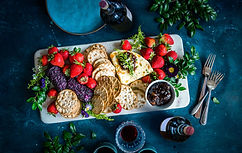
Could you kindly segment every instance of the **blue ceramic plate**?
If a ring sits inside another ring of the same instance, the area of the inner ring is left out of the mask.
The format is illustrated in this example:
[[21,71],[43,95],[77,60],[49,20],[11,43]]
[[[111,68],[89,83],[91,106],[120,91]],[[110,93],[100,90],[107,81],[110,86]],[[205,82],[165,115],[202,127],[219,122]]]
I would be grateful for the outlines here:
[[102,20],[100,16],[99,0],[46,0],[46,5],[47,11],[49,15],[52,20],[59,28],[68,33],[78,35],[83,35],[92,33],[97,31],[104,27],[105,25]]

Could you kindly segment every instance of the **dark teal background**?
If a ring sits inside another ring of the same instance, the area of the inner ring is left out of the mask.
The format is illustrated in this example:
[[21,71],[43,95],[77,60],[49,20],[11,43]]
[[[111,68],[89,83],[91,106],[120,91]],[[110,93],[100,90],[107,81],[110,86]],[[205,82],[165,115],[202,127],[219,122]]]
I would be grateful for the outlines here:
[[[202,22],[205,32],[198,31],[193,39],[188,37],[185,28],[178,32],[175,27],[170,28],[165,32],[179,34],[183,39],[185,50],[189,50],[192,44],[195,46],[201,57],[200,61],[195,64],[198,68],[196,75],[188,77],[191,100],[189,106],[185,108],[158,112],[146,113],[116,117],[114,122],[109,122],[97,120],[87,120],[74,122],[80,132],[84,133],[90,138],[90,131],[95,131],[98,139],[94,140],[87,138],[81,142],[85,147],[84,152],[91,152],[100,143],[104,141],[109,141],[114,143],[114,136],[116,127],[123,121],[130,120],[134,120],[142,126],[147,136],[147,143],[152,145],[161,153],[235,153],[242,152],[241,130],[242,122],[241,114],[242,112],[242,101],[241,97],[242,75],[241,70],[242,58],[241,54],[242,44],[242,0],[217,0],[209,2],[218,13],[217,20],[206,23]],[[41,122],[39,112],[31,110],[31,105],[24,101],[33,94],[26,90],[28,81],[32,78],[33,56],[36,50],[41,48],[45,48],[52,44],[58,46],[62,46],[114,40],[127,38],[137,31],[138,26],[142,24],[142,28],[146,35],[155,35],[159,33],[158,25],[153,20],[158,14],[146,11],[151,2],[148,0],[138,1],[132,0],[124,1],[133,13],[135,25],[133,29],[128,33],[120,34],[107,27],[96,33],[86,36],[73,36],[65,33],[59,29],[50,20],[45,9],[45,4],[43,0],[0,0],[0,21],[0,63],[1,67],[0,80],[0,152],[9,153],[14,153],[19,152],[23,153],[42,152],[42,144],[44,140],[43,132],[48,131],[53,136],[60,134],[70,123],[52,124],[48,125]],[[197,98],[201,83],[201,72],[202,66],[207,56],[211,52],[217,55],[214,69],[218,70],[225,73],[225,78],[213,93],[220,101],[219,105],[211,103],[208,118],[208,124],[205,126],[201,126],[197,119],[193,118],[189,113]],[[183,116],[189,119],[195,128],[195,133],[190,139],[183,143],[179,143],[173,142],[163,139],[159,133],[159,124],[165,117],[179,115]]]

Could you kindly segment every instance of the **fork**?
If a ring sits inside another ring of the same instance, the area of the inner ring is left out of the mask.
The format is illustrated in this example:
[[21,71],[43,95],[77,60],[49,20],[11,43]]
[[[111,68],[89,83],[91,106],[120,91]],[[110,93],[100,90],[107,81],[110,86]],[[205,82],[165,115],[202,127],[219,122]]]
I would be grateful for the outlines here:
[[206,86],[208,77],[210,74],[216,57],[216,55],[212,54],[209,54],[209,55],[204,65],[203,69],[203,73],[205,76],[202,88],[200,95],[198,105],[200,102],[200,105],[197,110],[198,111],[193,114],[191,115],[193,115],[197,118],[199,119],[201,114],[202,107],[201,107],[203,103],[202,98],[206,96],[204,96],[205,94]]
[[207,121],[208,112],[210,97],[211,99],[211,91],[215,89],[221,80],[223,79],[224,75],[217,71],[218,72],[212,72],[212,73],[209,77],[207,83],[208,90],[209,96],[205,104],[204,111],[203,109],[202,115],[200,120],[200,124],[205,125],[206,125]]

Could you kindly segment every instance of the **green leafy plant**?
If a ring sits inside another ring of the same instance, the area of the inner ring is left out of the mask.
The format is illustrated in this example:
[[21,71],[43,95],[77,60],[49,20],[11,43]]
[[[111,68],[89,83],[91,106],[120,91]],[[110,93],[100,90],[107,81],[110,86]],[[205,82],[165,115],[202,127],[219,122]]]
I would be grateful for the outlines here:
[[76,131],[76,128],[74,124],[72,123],[70,123],[69,130],[70,128],[70,132],[68,131],[63,131],[62,133],[62,137],[64,141],[64,143],[60,143],[60,136],[58,136],[54,137],[54,139],[46,132],[44,132],[44,137],[45,135],[46,140],[44,143],[44,152],[47,153],[75,153],[75,151],[80,151],[84,149],[85,148],[81,145],[80,144],[82,139],[85,138],[85,135]]
[[34,86],[37,85],[39,85],[39,81],[43,78],[45,77],[45,71],[47,68],[48,67],[44,66],[38,65],[40,66],[36,66],[38,67],[36,68],[31,69],[33,70],[34,74],[32,75],[33,77],[28,84],[28,89],[29,89]]
[[164,31],[162,30],[167,30],[168,26],[172,26],[178,22],[177,30],[178,29],[179,31],[182,27],[186,26],[185,27],[188,31],[189,35],[192,37],[195,35],[196,29],[203,30],[202,26],[200,25],[200,21],[204,19],[207,23],[210,19],[215,20],[217,15],[216,11],[208,4],[208,0],[154,0],[152,6],[150,7],[150,11],[158,12],[159,16],[155,19],[159,24],[160,22],[160,29],[162,33]]

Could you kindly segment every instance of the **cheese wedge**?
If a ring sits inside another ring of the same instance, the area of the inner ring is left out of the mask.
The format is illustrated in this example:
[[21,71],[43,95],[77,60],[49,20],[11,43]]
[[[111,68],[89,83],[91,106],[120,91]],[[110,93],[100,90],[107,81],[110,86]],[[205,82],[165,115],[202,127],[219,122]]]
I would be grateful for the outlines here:
[[[126,85],[131,83],[132,82],[141,78],[153,72],[153,70],[149,62],[140,55],[134,52],[130,51],[122,50],[118,50],[120,51],[115,51],[110,54],[110,57],[114,66],[115,66],[116,71],[121,83]],[[135,65],[136,67],[134,71],[134,74],[132,75],[127,71],[129,70],[122,69],[122,68],[119,63],[117,56],[119,53],[120,52],[128,52],[134,55],[136,58],[137,59]]]

